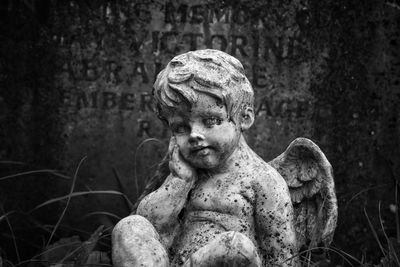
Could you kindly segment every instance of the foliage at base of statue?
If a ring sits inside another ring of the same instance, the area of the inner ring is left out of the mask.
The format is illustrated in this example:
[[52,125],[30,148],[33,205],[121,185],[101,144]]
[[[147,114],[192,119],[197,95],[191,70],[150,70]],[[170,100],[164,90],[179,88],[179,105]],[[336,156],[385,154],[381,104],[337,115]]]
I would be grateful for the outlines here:
[[98,241],[101,236],[104,227],[100,226],[91,236],[87,241],[82,242],[78,236],[74,236],[65,238],[62,238],[58,241],[46,247],[41,257],[42,263],[47,263],[51,266],[55,267],[68,266],[99,266],[110,265],[111,261],[107,253],[106,252],[98,251],[94,250]]

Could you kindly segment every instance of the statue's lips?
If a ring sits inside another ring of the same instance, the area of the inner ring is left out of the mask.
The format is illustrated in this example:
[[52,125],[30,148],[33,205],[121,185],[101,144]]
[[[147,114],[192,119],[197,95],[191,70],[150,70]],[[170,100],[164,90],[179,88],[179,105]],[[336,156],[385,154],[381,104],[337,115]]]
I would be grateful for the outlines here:
[[205,146],[203,147],[196,147],[191,150],[191,153],[198,156],[205,156],[209,155],[210,151],[211,153],[211,148],[209,146]]

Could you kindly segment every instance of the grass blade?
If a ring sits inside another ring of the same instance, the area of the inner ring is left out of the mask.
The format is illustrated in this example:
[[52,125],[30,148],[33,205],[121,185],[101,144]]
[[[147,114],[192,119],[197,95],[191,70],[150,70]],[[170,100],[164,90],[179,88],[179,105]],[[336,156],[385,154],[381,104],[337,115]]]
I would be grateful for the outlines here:
[[15,211],[12,211],[8,212],[4,214],[1,216],[0,217],[0,222],[5,219],[7,219],[7,218],[10,214],[15,213]]
[[345,209],[346,210],[351,202],[355,199],[360,195],[371,190],[373,190],[384,187],[389,186],[391,185],[388,182],[387,184],[383,184],[369,187],[369,188],[364,189],[360,191],[356,194],[351,197],[345,206],[344,210]]
[[[113,167],[112,170],[117,181],[119,187],[121,191],[124,195],[128,195],[128,193],[126,189],[126,186],[125,188],[118,172],[116,168]],[[126,204],[128,209],[130,214],[133,210],[133,206],[127,201],[126,202],[126,197],[125,199],[125,204]]]
[[396,210],[395,214],[396,226],[396,232],[397,242],[400,243],[400,228],[399,211],[399,206],[398,193],[399,185],[397,180],[396,179],[395,186],[395,202]]
[[[7,212],[9,213],[5,213],[2,217],[4,216],[4,218],[6,221],[11,233],[14,247],[15,249],[16,256],[19,263],[21,261],[18,247],[15,236],[13,229],[10,222],[8,218],[8,214],[13,212]],[[1,207],[2,212],[4,213],[3,207]]]
[[[52,232],[47,243],[47,247],[49,245],[55,233],[65,214],[70,202],[71,198],[72,197],[68,197],[67,200],[67,202],[63,211]],[[70,192],[70,196],[73,192],[77,178],[79,170],[82,164],[87,157],[86,156],[82,158],[77,167],[75,171],[71,186]]]
[[377,242],[380,248],[382,253],[383,253],[384,257],[386,257],[386,254],[381,243],[375,230],[373,227],[373,226],[370,220],[366,211],[365,206],[364,208],[364,213],[367,219],[369,225],[373,234],[373,235]]
[[[81,244],[81,241],[74,241],[70,242],[61,244],[54,245],[51,247],[47,248],[43,251],[39,253],[32,257],[32,259],[25,261],[28,262],[37,258],[47,253],[58,249],[64,247],[68,247],[68,246]],[[17,264],[20,265],[21,263]]]
[[133,207],[133,205],[129,200],[127,196],[120,192],[112,190],[97,190],[93,191],[80,191],[71,193],[67,195],[56,198],[54,198],[43,203],[37,206],[27,213],[31,213],[36,210],[45,206],[61,201],[66,199],[75,197],[80,196],[88,195],[93,194],[107,194],[118,195],[124,197]]
[[17,161],[8,161],[2,160],[4,161],[0,161],[0,164],[6,164],[21,165],[27,165],[26,163]]
[[139,186],[137,174],[137,153],[142,146],[147,143],[153,141],[157,142],[161,144],[163,144],[159,139],[155,138],[150,138],[143,140],[138,146],[135,151],[134,158],[134,179],[136,190],[136,197],[139,197]]
[[334,251],[339,254],[343,256],[344,255],[349,258],[361,265],[362,265],[362,261],[361,263],[358,259],[351,255],[345,252],[344,251],[334,247],[329,248],[333,250],[331,251]]
[[96,212],[91,212],[85,215],[83,218],[86,218],[91,216],[100,215],[105,215],[119,220],[123,219],[121,217],[113,213],[102,211],[98,211]]
[[331,251],[338,255],[346,262],[351,266],[354,266],[346,257],[350,258],[358,264],[362,265],[362,264],[359,260],[347,253],[341,250],[333,248],[334,247],[315,247],[303,251],[277,264],[274,265],[277,266],[282,266],[283,264],[284,263],[290,261],[296,257],[299,257],[304,254],[307,254],[313,251],[314,250],[318,250],[322,249],[327,251]]
[[6,176],[0,177],[0,181],[12,178],[28,175],[32,174],[43,173],[49,173],[61,178],[66,179],[70,179],[70,177],[64,175],[59,173],[55,170],[49,169],[45,169],[41,170],[36,170],[24,172],[19,173]]
[[400,266],[400,263],[395,250],[391,242],[386,233],[382,222],[381,213],[381,203],[379,200],[378,207],[378,214],[380,223],[384,236],[387,241],[388,246],[389,250],[389,255],[392,254],[397,263],[397,266]]

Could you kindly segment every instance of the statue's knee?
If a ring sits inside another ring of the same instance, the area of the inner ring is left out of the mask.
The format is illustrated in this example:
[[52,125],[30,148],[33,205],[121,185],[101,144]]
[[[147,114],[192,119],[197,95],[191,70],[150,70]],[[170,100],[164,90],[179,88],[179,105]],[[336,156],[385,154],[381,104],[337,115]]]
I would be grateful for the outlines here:
[[229,231],[231,232],[227,232],[223,235],[225,235],[224,240],[228,246],[232,249],[236,251],[245,251],[252,252],[256,250],[256,249],[252,241],[245,235],[241,233],[233,231]]
[[258,254],[257,249],[252,241],[245,235],[241,233],[233,231],[232,231],[225,233],[224,240],[227,245],[229,249],[229,253],[235,258],[243,258],[244,260],[248,260],[251,262],[259,264],[259,258]]
[[165,249],[159,241],[159,236],[152,224],[145,218],[139,215],[131,215],[121,220],[114,228],[112,234],[112,252],[113,266],[120,267],[147,266],[163,266],[165,267],[169,265],[168,255]]
[[114,228],[112,233],[113,237],[123,236],[142,235],[143,235],[154,238],[158,240],[159,236],[156,230],[152,224],[145,218],[139,215],[131,215],[129,216],[124,218],[118,222]]

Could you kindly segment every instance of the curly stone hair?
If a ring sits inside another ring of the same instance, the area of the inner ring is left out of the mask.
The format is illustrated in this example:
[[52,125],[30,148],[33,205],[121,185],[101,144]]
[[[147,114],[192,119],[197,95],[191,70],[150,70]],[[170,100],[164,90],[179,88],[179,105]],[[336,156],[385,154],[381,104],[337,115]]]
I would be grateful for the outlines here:
[[254,99],[254,93],[251,85],[244,73],[244,69],[240,61],[224,52],[210,49],[191,51],[174,57],[165,68],[158,75],[153,88],[153,95],[155,100],[157,113],[160,119],[165,120],[164,111],[176,108],[182,104],[190,106],[197,101],[198,93],[203,93],[214,97],[224,105],[226,106],[230,119],[235,120],[236,116],[244,107],[248,106],[253,107]]

